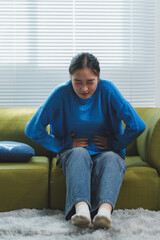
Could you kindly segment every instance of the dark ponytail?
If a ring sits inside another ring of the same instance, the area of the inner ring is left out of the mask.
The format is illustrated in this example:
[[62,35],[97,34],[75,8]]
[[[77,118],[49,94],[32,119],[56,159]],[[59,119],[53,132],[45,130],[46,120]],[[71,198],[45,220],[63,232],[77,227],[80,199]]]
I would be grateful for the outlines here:
[[73,75],[75,71],[86,67],[92,70],[93,73],[97,76],[99,76],[100,68],[99,63],[96,57],[93,55],[89,53],[81,53],[72,58],[71,63],[69,69],[70,76],[71,75]]

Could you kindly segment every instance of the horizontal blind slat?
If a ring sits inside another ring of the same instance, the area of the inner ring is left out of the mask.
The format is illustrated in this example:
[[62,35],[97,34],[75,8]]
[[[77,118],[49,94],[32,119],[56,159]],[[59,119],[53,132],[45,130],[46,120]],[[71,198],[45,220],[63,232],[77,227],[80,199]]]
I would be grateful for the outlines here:
[[102,78],[110,80],[116,84],[128,100],[135,106],[147,106],[155,104],[154,94],[156,85],[155,72],[155,0],[107,0],[78,0],[63,0],[55,1],[51,0],[43,1],[23,0],[11,1],[8,0],[4,1],[0,1],[0,106],[39,106],[53,89],[59,84],[70,79],[68,69],[72,56],[83,51],[91,52],[97,56],[100,62]]

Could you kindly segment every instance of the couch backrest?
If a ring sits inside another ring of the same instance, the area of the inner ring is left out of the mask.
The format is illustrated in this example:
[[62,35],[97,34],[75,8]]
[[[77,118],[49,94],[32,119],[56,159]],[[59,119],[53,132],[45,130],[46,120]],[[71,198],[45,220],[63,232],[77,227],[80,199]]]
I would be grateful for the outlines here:
[[130,155],[131,156],[135,155],[139,155],[143,160],[151,165],[156,168],[159,172],[160,174],[160,108],[156,108],[153,107],[149,108],[135,108],[135,109],[140,116],[144,121],[146,125],[146,129],[136,140],[132,142],[132,144],[127,147],[126,151],[126,155]]
[[143,134],[140,135],[137,139],[137,150],[142,159],[150,164],[156,168],[160,173],[160,108],[143,108],[140,115],[146,124],[146,129]]
[[36,108],[20,107],[13,107],[7,108],[9,107],[3,107],[5,108],[0,108],[0,141],[15,141],[25,143],[29,145],[35,149],[36,155],[43,156],[51,157],[51,152],[47,150],[38,144],[34,142],[26,136],[24,131],[27,123],[31,118],[37,109]]

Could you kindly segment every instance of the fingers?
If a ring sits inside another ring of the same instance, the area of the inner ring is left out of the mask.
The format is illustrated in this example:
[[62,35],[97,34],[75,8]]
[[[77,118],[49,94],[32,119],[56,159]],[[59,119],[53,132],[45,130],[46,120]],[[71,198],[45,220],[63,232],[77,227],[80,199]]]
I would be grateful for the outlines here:
[[97,145],[106,146],[107,144],[107,138],[106,137],[98,136],[94,136],[93,139],[93,143]]
[[73,131],[71,134],[73,142],[73,148],[78,147],[87,147],[88,145],[88,139],[86,138],[75,138],[75,134]]
[[98,146],[96,147],[101,150],[107,150],[107,137],[99,136],[97,135],[93,137],[93,143]]
[[78,147],[84,147],[82,148],[88,147],[88,144],[82,143],[73,143],[73,148]]
[[88,139],[86,138],[76,138],[78,139],[74,139],[74,142],[78,145],[88,145]]
[[87,147],[88,145],[88,139],[83,138],[79,139],[77,139],[73,138],[73,147]]
[[[95,135],[93,138],[93,143],[98,146],[96,147],[101,150],[107,150],[108,134],[109,136],[110,132],[108,131],[106,131],[106,134],[107,136],[103,136]],[[73,131],[71,134],[73,142],[73,148],[76,147],[88,147],[88,139],[86,138],[75,138],[75,134],[76,135]]]

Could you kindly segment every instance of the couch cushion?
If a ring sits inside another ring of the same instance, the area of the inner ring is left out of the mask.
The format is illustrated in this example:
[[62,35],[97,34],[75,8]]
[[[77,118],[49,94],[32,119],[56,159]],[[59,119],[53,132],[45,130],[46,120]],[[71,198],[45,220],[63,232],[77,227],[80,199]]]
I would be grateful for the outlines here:
[[144,166],[130,166],[132,167],[128,167],[124,175],[122,186],[116,203],[115,209],[131,209],[142,208],[152,210],[158,210],[159,208],[159,193],[158,189],[159,185],[159,176],[157,171],[155,168]]
[[26,144],[18,142],[10,141],[0,141],[0,162],[26,162],[30,160],[30,158],[34,156],[35,154],[35,152],[33,148]]
[[34,208],[39,209],[48,208],[48,180],[49,162],[48,158],[45,157],[33,156],[29,162],[25,163],[0,163],[0,181],[1,185],[0,190],[0,211],[8,211],[25,208]]
[[145,166],[150,167],[150,166],[147,162],[143,161],[141,157],[139,156],[131,156],[127,157],[126,155],[125,161],[127,165],[127,169],[128,167],[139,166]]

